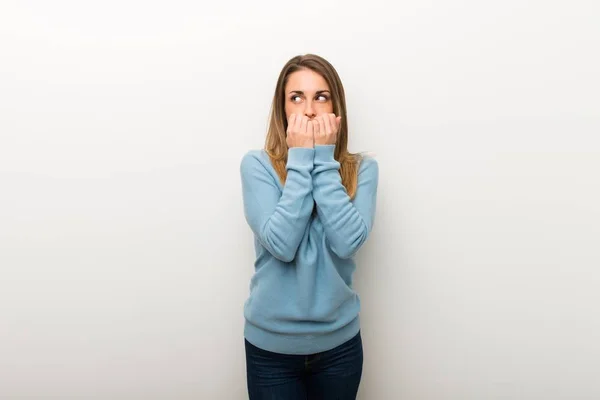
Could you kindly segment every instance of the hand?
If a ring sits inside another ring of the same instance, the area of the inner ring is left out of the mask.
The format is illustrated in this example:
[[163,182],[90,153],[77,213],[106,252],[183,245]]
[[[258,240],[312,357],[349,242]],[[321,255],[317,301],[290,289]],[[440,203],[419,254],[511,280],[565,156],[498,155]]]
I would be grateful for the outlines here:
[[315,118],[314,131],[314,139],[315,145],[323,145],[336,144],[337,140],[337,135],[339,132],[340,126],[341,116],[336,116],[332,113],[327,114],[321,114]]
[[312,148],[314,147],[314,131],[313,126],[315,125],[313,121],[309,121],[308,117],[294,114],[291,114],[288,120],[287,135],[286,141],[289,148],[295,147]]

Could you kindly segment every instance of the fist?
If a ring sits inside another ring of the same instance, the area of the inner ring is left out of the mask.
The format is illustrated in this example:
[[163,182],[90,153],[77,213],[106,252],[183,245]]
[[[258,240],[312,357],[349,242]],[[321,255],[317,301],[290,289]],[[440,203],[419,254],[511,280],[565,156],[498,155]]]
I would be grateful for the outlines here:
[[322,114],[318,116],[313,120],[315,121],[314,128],[314,139],[315,145],[325,145],[336,144],[337,140],[337,135],[339,132],[340,126],[341,116],[336,116],[332,112],[327,114]]
[[287,135],[286,141],[289,148],[295,147],[314,148],[314,131],[313,127],[314,125],[313,121],[309,121],[308,117],[291,113],[288,120]]

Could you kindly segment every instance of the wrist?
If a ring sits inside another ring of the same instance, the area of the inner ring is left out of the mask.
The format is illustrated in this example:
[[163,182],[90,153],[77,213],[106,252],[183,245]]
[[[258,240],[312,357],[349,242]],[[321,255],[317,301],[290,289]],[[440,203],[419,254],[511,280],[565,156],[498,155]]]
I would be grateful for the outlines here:
[[334,159],[335,149],[335,145],[333,144],[318,144],[320,145],[315,145],[315,155],[316,159],[323,160],[332,160]]

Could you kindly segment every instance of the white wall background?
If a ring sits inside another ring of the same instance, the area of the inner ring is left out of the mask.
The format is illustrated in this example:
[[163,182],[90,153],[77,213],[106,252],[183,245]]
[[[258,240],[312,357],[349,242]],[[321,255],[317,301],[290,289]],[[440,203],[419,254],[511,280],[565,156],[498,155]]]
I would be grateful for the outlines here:
[[365,365],[359,399],[454,400],[579,400],[600,398],[600,138],[600,4],[596,1],[424,1],[347,3],[315,1],[216,2],[107,0],[102,2],[3,0],[0,4],[0,399],[246,399],[242,309],[252,271],[252,238],[242,213],[239,160],[248,149],[262,147],[275,80],[283,64],[294,55],[311,52],[323,55],[338,69],[347,90],[352,151],[368,150],[377,153],[381,172],[377,219],[372,236],[358,257],[357,287],[361,295]]

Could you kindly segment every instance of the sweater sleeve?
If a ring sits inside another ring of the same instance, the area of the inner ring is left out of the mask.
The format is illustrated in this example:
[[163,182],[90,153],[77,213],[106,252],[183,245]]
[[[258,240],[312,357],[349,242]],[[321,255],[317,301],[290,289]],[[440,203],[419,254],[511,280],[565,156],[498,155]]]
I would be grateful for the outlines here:
[[298,248],[313,210],[314,204],[312,192],[313,187],[311,174],[314,164],[314,148],[289,148],[286,167],[287,177],[282,191],[265,167],[255,155],[249,152],[242,159],[240,167],[245,217],[253,232],[264,248],[276,258],[285,262],[291,262],[295,257]]
[[342,182],[339,172],[340,164],[334,157],[335,145],[317,145],[315,149],[314,168],[312,172],[314,189],[313,194],[319,216],[323,224],[326,236],[333,252],[341,258],[351,258],[366,241],[372,229],[376,208],[376,199],[378,183],[378,162],[372,158],[364,158],[359,167],[357,190],[354,199],[350,199]]

